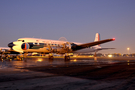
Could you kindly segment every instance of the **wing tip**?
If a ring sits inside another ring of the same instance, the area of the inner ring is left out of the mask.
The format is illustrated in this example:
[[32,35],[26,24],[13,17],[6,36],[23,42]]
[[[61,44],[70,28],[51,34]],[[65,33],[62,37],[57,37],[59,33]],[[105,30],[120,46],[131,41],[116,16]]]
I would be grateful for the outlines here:
[[115,38],[112,38],[113,41],[115,41]]

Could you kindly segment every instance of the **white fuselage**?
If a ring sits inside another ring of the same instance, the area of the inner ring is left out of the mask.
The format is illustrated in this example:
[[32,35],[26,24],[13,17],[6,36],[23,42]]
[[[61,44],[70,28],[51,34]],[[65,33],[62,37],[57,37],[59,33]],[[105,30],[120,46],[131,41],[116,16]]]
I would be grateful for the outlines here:
[[[56,51],[60,50],[59,51],[58,53],[62,53],[60,52],[65,53],[83,53],[94,52],[98,49],[96,48],[102,48],[97,45],[92,47],[90,47],[83,49],[74,51],[70,50],[66,51],[66,52],[62,50],[60,49],[66,47],[68,46],[68,50],[71,46],[69,45],[74,45],[72,44],[78,45],[83,43],[79,43],[73,42],[69,44],[69,41],[67,44],[67,41],[51,40],[47,39],[31,38],[20,38],[16,41],[12,42],[13,44],[13,45],[12,49],[17,52],[23,53],[24,52],[37,52],[46,53],[50,53],[56,49],[58,50]],[[65,50],[67,48],[63,49]]]

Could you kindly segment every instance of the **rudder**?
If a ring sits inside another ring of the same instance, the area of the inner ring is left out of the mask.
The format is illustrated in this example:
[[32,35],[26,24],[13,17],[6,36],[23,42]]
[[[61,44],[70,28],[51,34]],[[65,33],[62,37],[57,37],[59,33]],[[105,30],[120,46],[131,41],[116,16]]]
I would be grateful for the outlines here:
[[[95,38],[94,42],[95,41],[96,43],[96,41],[100,41],[100,34],[98,33],[96,33]],[[97,45],[98,46],[101,44]]]
[[100,34],[98,33],[96,33],[95,37],[95,41],[100,41]]

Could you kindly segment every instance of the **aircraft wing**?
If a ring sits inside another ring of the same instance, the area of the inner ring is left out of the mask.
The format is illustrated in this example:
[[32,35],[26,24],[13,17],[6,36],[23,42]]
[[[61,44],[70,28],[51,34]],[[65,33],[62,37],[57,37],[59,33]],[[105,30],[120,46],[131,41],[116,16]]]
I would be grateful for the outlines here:
[[104,43],[108,42],[113,41],[116,39],[114,38],[112,39],[107,39],[94,42],[87,43],[79,45],[72,46],[72,50],[74,51],[82,49],[93,46]]

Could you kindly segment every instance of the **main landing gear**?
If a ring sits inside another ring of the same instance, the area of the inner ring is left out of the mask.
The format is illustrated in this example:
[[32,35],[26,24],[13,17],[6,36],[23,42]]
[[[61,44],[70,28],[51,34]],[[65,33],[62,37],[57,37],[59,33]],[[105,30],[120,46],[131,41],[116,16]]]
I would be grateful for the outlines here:
[[53,60],[55,58],[53,56],[49,55],[49,60]]
[[[65,60],[70,60],[70,56],[67,54],[65,54],[64,59]],[[53,54],[49,54],[49,60],[53,60],[54,58]]]
[[70,60],[70,56],[66,56],[66,54],[64,58],[66,60]]
[[52,53],[50,54],[49,55],[49,60],[53,60],[54,58]]
[[66,53],[64,57],[65,60],[70,60],[70,57],[68,53]]

